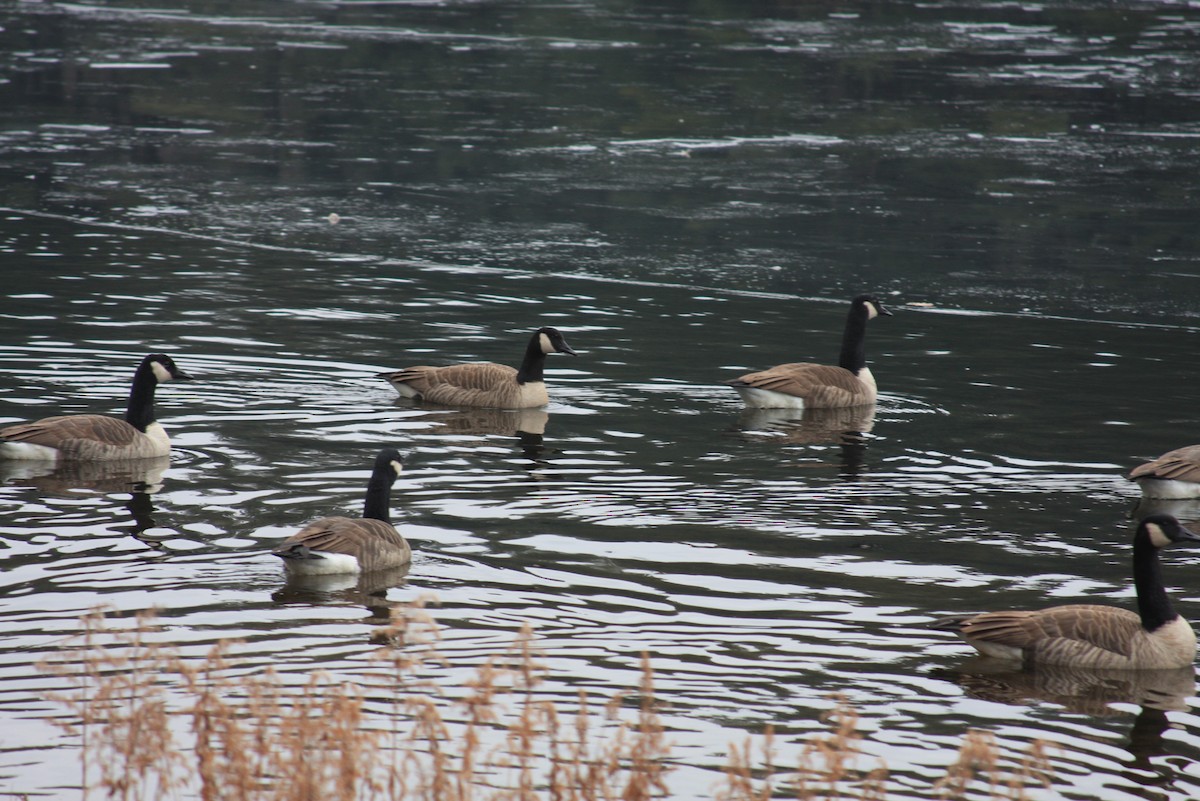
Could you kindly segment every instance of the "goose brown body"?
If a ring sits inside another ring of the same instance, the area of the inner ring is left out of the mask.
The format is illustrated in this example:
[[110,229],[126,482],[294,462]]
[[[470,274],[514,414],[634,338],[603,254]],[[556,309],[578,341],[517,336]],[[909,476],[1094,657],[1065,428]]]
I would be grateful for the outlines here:
[[442,367],[428,366],[416,366],[381,375],[394,385],[403,385],[411,391],[411,397],[443,405],[501,408],[527,408],[545,405],[550,401],[544,381],[521,383],[517,380],[518,371],[510,366],[493,363],[466,363]]
[[169,455],[170,441],[164,429],[155,420],[153,403],[156,384],[171,380],[191,378],[176,366],[171,358],[163,354],[150,354],[144,358],[135,373],[124,420],[96,413],[48,417],[32,422],[13,425],[0,429],[0,458],[53,461],[103,461],[148,458]]
[[790,363],[776,366],[767,370],[744,375],[729,383],[739,389],[746,388],[778,393],[800,399],[804,408],[825,408],[858,406],[873,403],[877,395],[876,383],[869,370],[864,366],[857,375],[841,367],[814,363]]
[[[65,460],[107,460],[166,456],[170,450],[169,439],[160,425],[153,423],[143,432],[121,419],[95,414],[50,417],[29,423],[15,425],[0,429],[0,439],[5,443],[21,443],[43,447],[57,452],[57,458]],[[38,451],[29,450],[30,455]]]
[[421,365],[378,374],[390,383],[402,396],[443,405],[509,409],[530,408],[545,405],[550,401],[544,380],[544,361],[550,353],[575,354],[559,331],[549,326],[536,330],[528,343],[520,369],[489,362],[465,363],[440,367]]
[[748,408],[827,408],[856,406],[874,403],[877,396],[877,385],[865,361],[865,324],[877,315],[892,315],[874,296],[860,295],[852,300],[845,327],[839,363],[834,365],[805,362],[785,363],[760,371],[749,373],[726,382],[739,393]]
[[1152,461],[1134,468],[1128,477],[1139,484],[1145,496],[1160,498],[1191,498],[1200,497],[1200,445],[1191,445],[1171,451]]
[[1152,633],[1145,630],[1138,614],[1128,610],[1103,605],[1075,604],[1034,611],[1007,611],[943,618],[934,627],[954,631],[984,655],[1039,664],[1067,665],[1100,669],[1175,668],[1190,665],[1195,657],[1196,637],[1190,624],[1179,616]]
[[935,620],[932,627],[955,632],[983,655],[1033,664],[1048,664],[1100,669],[1170,669],[1193,664],[1197,640],[1190,623],[1174,611],[1162,581],[1157,551],[1172,544],[1200,542],[1200,537],[1169,515],[1151,515],[1140,522],[1134,536],[1133,572],[1138,602],[1137,612],[1109,606],[1088,604],[1063,605],[1035,611],[1004,611],[955,615]]
[[[312,560],[314,552],[346,555],[357,561],[357,571],[366,572],[405,566],[411,561],[411,547],[392,524],[380,520],[334,516],[318,519],[308,524],[277,547],[274,554],[285,559],[285,564],[295,567],[291,559],[306,561]],[[301,567],[300,572],[327,572],[323,570],[305,570]],[[353,572],[348,569],[328,572]]]
[[364,500],[362,517],[327,516],[309,523],[274,549],[272,553],[283,560],[287,572],[302,575],[370,572],[406,566],[411,560],[411,547],[390,521],[390,489],[402,468],[401,455],[393,448],[383,448],[376,457]]

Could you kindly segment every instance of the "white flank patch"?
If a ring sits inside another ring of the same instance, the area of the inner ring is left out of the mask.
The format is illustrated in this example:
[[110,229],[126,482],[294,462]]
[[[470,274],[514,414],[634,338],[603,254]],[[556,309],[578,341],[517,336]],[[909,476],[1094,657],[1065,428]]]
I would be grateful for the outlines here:
[[28,443],[16,442],[1,442],[0,447],[0,458],[4,459],[51,462],[58,462],[58,450],[50,447]]
[[968,638],[964,638],[968,644],[972,646],[978,651],[985,656],[998,659],[1013,660],[1023,660],[1023,653],[1022,649],[1016,647],[989,642],[985,642]]
[[734,387],[741,396],[747,408],[781,408],[801,410],[805,407],[804,398],[779,392],[750,387]]
[[1160,479],[1147,477],[1136,480],[1142,490],[1144,496],[1150,498],[1173,499],[1188,499],[1200,497],[1200,483],[1187,481]]
[[284,565],[289,572],[301,575],[320,575],[354,573],[362,572],[357,558],[351,555],[313,551],[311,552],[321,557],[316,559],[284,559]]
[[152,370],[158,382],[166,382],[174,379],[169,370],[160,363],[156,361],[151,362]]
[[390,381],[392,385],[401,396],[407,398],[412,398],[417,397],[419,393],[412,387],[406,383],[398,381]]

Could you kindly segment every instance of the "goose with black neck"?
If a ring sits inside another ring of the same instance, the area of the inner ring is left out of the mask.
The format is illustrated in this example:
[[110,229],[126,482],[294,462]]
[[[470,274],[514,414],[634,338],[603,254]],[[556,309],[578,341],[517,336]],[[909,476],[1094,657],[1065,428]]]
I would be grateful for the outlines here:
[[725,383],[737,391],[748,408],[785,408],[792,409],[848,407],[873,403],[877,396],[876,382],[866,363],[865,340],[867,322],[878,316],[892,315],[875,296],[864,294],[852,299],[845,326],[838,366],[806,362],[781,364],[765,370],[746,374]]
[[506,409],[531,408],[546,405],[549,400],[544,378],[544,369],[547,356],[554,353],[577,355],[555,327],[543,327],[534,332],[527,345],[519,369],[490,362],[465,363],[440,367],[420,365],[377,374],[389,382],[402,397],[446,405]]
[[170,441],[163,427],[156,421],[154,408],[155,392],[158,385],[173,380],[187,380],[192,378],[176,366],[171,357],[161,353],[152,353],[143,358],[133,378],[124,419],[95,414],[84,414],[48,417],[33,422],[14,425],[0,429],[0,459],[55,461],[104,461],[161,457],[170,453]]
[[1033,664],[1049,664],[1098,669],[1171,669],[1193,664],[1197,640],[1191,625],[1174,608],[1164,586],[1158,552],[1171,545],[1200,543],[1200,537],[1170,515],[1152,515],[1139,522],[1133,538],[1133,575],[1137,598],[1137,612],[1105,605],[1081,604],[1062,605],[1035,611],[1004,611],[949,616],[933,622],[933,628],[953,631],[985,656]]

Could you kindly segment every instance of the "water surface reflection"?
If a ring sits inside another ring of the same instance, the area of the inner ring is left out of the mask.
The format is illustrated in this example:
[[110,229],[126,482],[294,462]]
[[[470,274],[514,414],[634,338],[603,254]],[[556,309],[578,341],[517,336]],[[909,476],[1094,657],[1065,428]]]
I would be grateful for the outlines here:
[[[102,601],[123,614],[157,606],[185,655],[201,656],[220,638],[245,640],[246,671],[272,666],[297,683],[318,667],[351,678],[369,658],[371,633],[393,606],[436,593],[447,663],[430,668],[450,688],[531,621],[551,671],[538,696],[554,702],[636,686],[640,653],[651,652],[679,767],[670,781],[678,798],[708,798],[731,741],[775,723],[782,762],[794,762],[834,691],[846,694],[862,713],[867,751],[892,765],[895,797],[923,797],[971,726],[991,730],[1007,748],[1046,738],[1063,797],[1188,798],[1200,795],[1194,687],[967,672],[961,649],[924,628],[945,610],[1087,601],[1129,604],[1130,466],[1173,448],[1193,425],[1195,325],[1196,12],[1177,4],[1118,7],[897,4],[836,9],[808,4],[360,4],[227,7],[197,0],[174,12],[119,6],[21,4],[0,9],[1,274],[0,421],[109,407],[126,393],[129,361],[150,349],[170,352],[198,379],[159,398],[159,416],[177,445],[169,465],[111,475],[69,470],[3,477],[0,682],[5,790],[66,799],[77,755],[53,727],[52,679],[30,667],[77,629],[78,616]],[[396,485],[395,515],[416,552],[408,575],[311,586],[288,583],[268,549],[309,519],[361,504],[363,457],[388,443],[413,467]],[[752,419],[722,382],[740,369],[835,353],[848,297],[874,290],[897,315],[871,333],[872,369],[884,391],[870,414]],[[556,325],[580,348],[580,359],[548,366],[552,404],[530,413],[480,413],[403,403],[374,373],[411,361],[488,359],[535,324]],[[1177,555],[1170,571],[1181,611],[1199,617],[1188,577],[1194,557]],[[1142,703],[1152,689],[1171,703]]]

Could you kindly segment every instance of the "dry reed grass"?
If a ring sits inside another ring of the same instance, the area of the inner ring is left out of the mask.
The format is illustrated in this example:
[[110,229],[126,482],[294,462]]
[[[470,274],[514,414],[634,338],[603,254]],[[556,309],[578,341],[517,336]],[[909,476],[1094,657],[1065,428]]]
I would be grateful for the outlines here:
[[939,797],[945,799],[960,799],[969,797],[973,787],[986,790],[992,799],[1006,799],[1012,801],[1023,801],[1028,798],[1030,789],[1036,787],[1050,788],[1052,779],[1051,766],[1047,752],[1047,745],[1041,740],[1033,740],[1015,766],[1006,769],[1002,763],[1003,754],[992,733],[980,730],[970,730],[965,737],[956,761],[948,768],[947,775],[938,783]]
[[[642,801],[669,796],[670,747],[660,720],[649,659],[643,655],[640,684],[633,699],[620,692],[598,704],[581,690],[573,706],[538,696],[545,672],[526,627],[509,649],[481,664],[454,701],[446,697],[432,677],[443,661],[438,653],[439,629],[421,603],[395,608],[390,625],[374,633],[379,646],[368,669],[351,684],[318,670],[301,682],[270,669],[254,673],[238,666],[228,642],[215,646],[203,660],[187,660],[167,644],[150,614],[117,621],[98,611],[83,617],[81,633],[42,667],[60,677],[67,689],[52,695],[69,713],[59,724],[79,741],[83,796],[132,801],[193,797],[208,801]],[[857,712],[842,698],[822,718],[830,731],[807,739],[795,770],[779,771],[773,731],[731,746],[724,781],[713,793],[721,801],[768,801],[779,796],[800,799],[885,799],[888,773],[882,763],[863,769]],[[1049,785],[1049,763],[1041,742],[1013,765],[990,734],[971,731],[946,776],[934,789],[943,798],[1025,799],[1030,787]]]

